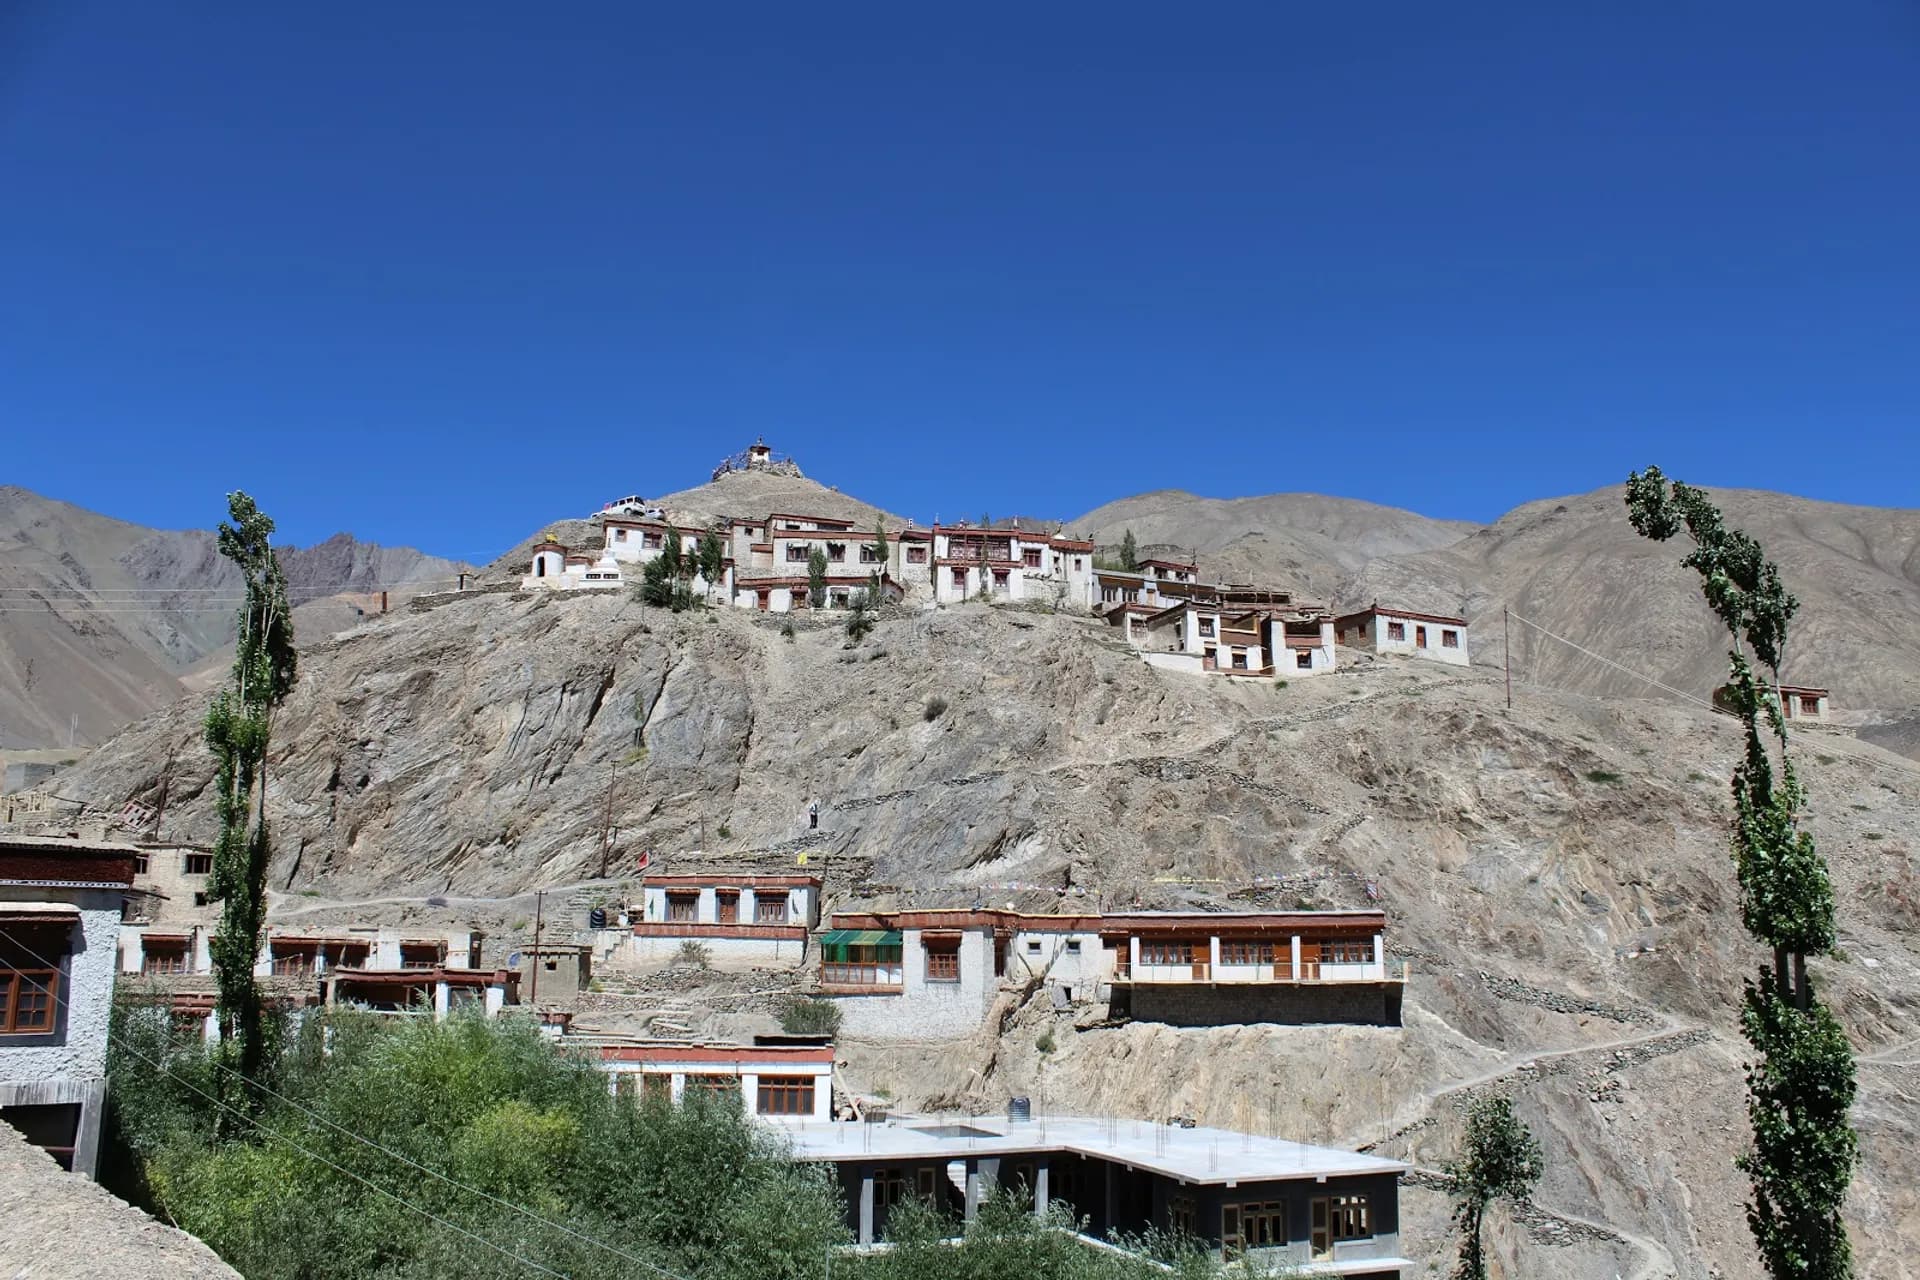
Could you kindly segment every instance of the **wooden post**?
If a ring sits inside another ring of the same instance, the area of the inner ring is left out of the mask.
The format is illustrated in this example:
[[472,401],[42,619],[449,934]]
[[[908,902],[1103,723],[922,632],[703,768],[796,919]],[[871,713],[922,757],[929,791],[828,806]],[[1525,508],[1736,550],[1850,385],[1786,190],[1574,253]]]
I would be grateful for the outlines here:
[[1510,610],[1503,605],[1503,662],[1505,669],[1506,703],[1507,709],[1512,710],[1512,700],[1510,646]]
[[383,589],[380,594],[381,602],[381,611],[383,615],[388,612],[388,592]]

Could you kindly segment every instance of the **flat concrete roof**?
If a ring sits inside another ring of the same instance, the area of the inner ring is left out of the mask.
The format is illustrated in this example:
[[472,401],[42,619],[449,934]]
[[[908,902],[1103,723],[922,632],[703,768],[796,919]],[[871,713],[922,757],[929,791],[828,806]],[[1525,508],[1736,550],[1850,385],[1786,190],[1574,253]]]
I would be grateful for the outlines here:
[[881,1123],[835,1122],[781,1126],[793,1144],[795,1158],[803,1161],[940,1160],[1050,1152],[1078,1154],[1157,1173],[1188,1183],[1211,1185],[1377,1174],[1398,1174],[1410,1168],[1406,1163],[1354,1152],[1205,1127],[1183,1128],[1139,1120],[1059,1116],[1014,1123],[1000,1117],[897,1115]]

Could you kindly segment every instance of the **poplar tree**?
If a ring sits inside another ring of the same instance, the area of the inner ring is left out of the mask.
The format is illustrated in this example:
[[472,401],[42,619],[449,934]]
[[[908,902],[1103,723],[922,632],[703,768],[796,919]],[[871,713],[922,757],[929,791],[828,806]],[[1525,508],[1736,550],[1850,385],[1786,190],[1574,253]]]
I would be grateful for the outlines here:
[[1138,547],[1133,531],[1129,528],[1125,530],[1119,553],[1119,565],[1121,570],[1131,574],[1139,570]]
[[725,549],[718,526],[702,534],[697,546],[697,559],[700,573],[706,582],[709,599],[714,588],[720,584],[724,572],[725,558]]
[[1664,542],[1684,530],[1695,548],[1681,563],[1701,574],[1704,598],[1731,634],[1729,704],[1744,726],[1744,753],[1730,784],[1735,810],[1731,840],[1745,928],[1772,951],[1772,963],[1746,982],[1741,1021],[1744,1035],[1761,1057],[1746,1070],[1753,1147],[1736,1161],[1753,1185],[1746,1216],[1768,1272],[1776,1280],[1844,1280],[1852,1275],[1850,1243],[1840,1214],[1857,1153],[1857,1137],[1847,1118],[1856,1090],[1853,1053],[1835,1016],[1815,995],[1805,957],[1832,953],[1836,940],[1834,895],[1826,864],[1799,822],[1806,795],[1792,763],[1777,681],[1789,623],[1799,606],[1756,539],[1729,527],[1704,490],[1666,479],[1657,467],[1630,475],[1625,499],[1637,533]]
[[882,580],[887,568],[889,559],[887,537],[883,522],[877,519],[874,531],[874,541],[869,545],[877,567],[870,572],[867,590],[867,600],[870,605],[878,606],[881,602]]
[[[259,1079],[266,1053],[263,1004],[253,972],[264,924],[266,878],[273,849],[265,809],[266,764],[273,712],[294,685],[296,661],[286,581],[270,542],[274,524],[243,491],[228,494],[230,521],[218,525],[218,551],[240,569],[244,586],[230,683],[215,699],[205,721],[205,737],[217,763],[213,790],[221,830],[213,854],[210,898],[222,904],[221,924],[209,947],[217,981],[217,1015],[222,1036],[221,1053],[246,1083]],[[251,1105],[244,1091],[234,1098],[234,1105]]]
[[828,561],[824,550],[819,545],[814,545],[809,552],[807,563],[809,602],[813,608],[823,608],[827,600],[827,589],[826,580]]

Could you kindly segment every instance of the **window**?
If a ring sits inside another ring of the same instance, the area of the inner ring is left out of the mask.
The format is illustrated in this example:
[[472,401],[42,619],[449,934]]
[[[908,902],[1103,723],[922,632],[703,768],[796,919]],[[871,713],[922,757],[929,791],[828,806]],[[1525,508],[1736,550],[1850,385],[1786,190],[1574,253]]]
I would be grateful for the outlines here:
[[807,543],[788,543],[786,551],[786,561],[794,563],[806,563],[809,559],[811,547]]
[[930,1201],[934,1198],[937,1187],[938,1171],[932,1167],[921,1167],[916,1172],[916,1191],[921,1199]]
[[1009,578],[1009,571],[1004,569],[996,569],[992,571],[993,581],[996,588],[1003,588],[1007,585]]
[[1240,1207],[1241,1230],[1245,1249],[1283,1247],[1288,1243],[1284,1202],[1243,1203]]
[[1198,623],[1200,636],[1211,637],[1215,635],[1215,623],[1212,617],[1201,617]]
[[861,544],[860,551],[860,561],[864,564],[876,564],[882,562],[882,556],[878,555],[873,544]]
[[846,544],[842,543],[828,542],[826,546],[826,554],[829,561],[835,563],[843,562],[846,558]]
[[950,941],[925,944],[928,981],[958,982],[960,978],[959,957],[959,943]]
[[719,890],[716,895],[718,921],[722,923],[737,923],[739,918],[739,901],[740,895],[738,890]]
[[1819,715],[1819,697],[1811,695],[1804,695],[1799,698],[1800,710],[1803,715]]
[[760,1115],[792,1116],[811,1116],[814,1112],[816,1079],[810,1076],[760,1076],[759,1081],[757,1110]]
[[1459,648],[1459,638],[1458,631],[1453,629],[1443,629],[1441,633],[1442,648]]
[[927,548],[923,546],[914,546],[907,549],[906,557],[908,563],[917,564],[925,564],[927,559]]
[[197,891],[193,893],[193,905],[197,907],[204,907],[210,904],[211,900],[209,893],[205,891]]
[[703,1092],[712,1099],[739,1099],[741,1082],[737,1076],[729,1074],[689,1074],[685,1080],[685,1090]]
[[1037,569],[1042,568],[1042,551],[1037,548],[1025,548],[1023,552],[1023,563],[1026,568]]
[[402,968],[432,968],[441,962],[443,955],[443,947],[437,943],[407,943],[403,942],[400,947],[400,960]]
[[1330,939],[1321,944],[1322,963],[1343,964],[1367,964],[1373,961],[1373,945],[1370,939]]
[[1406,639],[1404,622],[1389,622],[1387,628],[1388,641],[1402,642]]
[[211,853],[198,853],[190,852],[184,855],[183,864],[184,874],[193,875],[211,874],[213,857]]
[[624,528],[616,528],[614,531],[614,540],[617,542],[627,542],[628,530]]
[[1186,965],[1192,962],[1195,948],[1194,944],[1184,941],[1156,941],[1142,941],[1140,961],[1142,965]]
[[667,898],[666,917],[669,922],[682,923],[692,923],[697,920],[698,904],[698,893],[668,893]]
[[904,1203],[908,1198],[909,1181],[907,1170],[894,1168],[875,1171],[873,1178],[873,1206],[876,1212]]
[[1081,952],[1081,941],[1078,939],[1070,939],[1065,944],[1065,949],[1068,955],[1079,955]]
[[1255,965],[1267,963],[1271,949],[1264,943],[1242,940],[1221,940],[1221,961],[1223,965]]
[[952,581],[954,588],[965,591],[969,571],[963,568],[953,568],[952,573]]
[[1041,942],[1036,939],[1029,939],[1026,944],[1027,955],[1037,956],[1041,954],[1042,946]]
[[1248,657],[1245,650],[1237,648],[1232,651],[1231,658],[1231,665],[1233,669],[1244,670],[1248,668]]
[[144,852],[134,855],[134,871],[136,875],[145,875],[150,873],[150,856]]
[[58,971],[53,969],[0,969],[0,1034],[29,1034],[51,1032],[54,1026],[55,999],[58,988]]
[[1311,1254],[1316,1261],[1331,1258],[1335,1241],[1370,1237],[1372,1233],[1368,1200],[1362,1195],[1315,1198],[1311,1203]]
[[657,532],[646,531],[642,536],[642,547],[649,549],[657,549],[663,546],[663,535]]
[[1191,1196],[1179,1195],[1170,1198],[1168,1206],[1169,1226],[1177,1234],[1187,1236],[1193,1235],[1195,1206]]
[[785,893],[775,896],[756,896],[756,923],[765,924],[786,924],[788,920],[788,902]]
[[144,940],[142,972],[146,974],[183,974],[189,972],[189,945],[186,939],[159,939],[150,937]]
[[1302,649],[1295,652],[1296,669],[1307,670],[1312,669],[1313,656],[1311,650]]

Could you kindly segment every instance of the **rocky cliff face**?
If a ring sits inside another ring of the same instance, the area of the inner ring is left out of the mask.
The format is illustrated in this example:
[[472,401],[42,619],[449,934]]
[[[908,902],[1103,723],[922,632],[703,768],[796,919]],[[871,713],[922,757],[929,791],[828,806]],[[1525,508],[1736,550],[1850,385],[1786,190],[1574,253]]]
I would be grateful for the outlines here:
[[[1584,1277],[1753,1275],[1733,1157],[1744,1140],[1737,992],[1760,957],[1740,930],[1725,846],[1726,783],[1736,744],[1729,721],[1683,704],[1595,699],[1526,685],[1509,713],[1496,674],[1345,654],[1342,673],[1286,685],[1174,677],[1148,669],[1093,620],[973,605],[888,619],[856,647],[838,629],[723,611],[672,615],[614,596],[482,596],[370,622],[313,648],[277,725],[270,802],[280,848],[273,885],[339,899],[488,895],[587,880],[650,849],[666,866],[791,865],[816,797],[823,829],[808,850],[835,908],[853,905],[1360,906],[1369,886],[1391,915],[1390,951],[1413,965],[1403,1029],[1103,1026],[1098,1008],[1058,1009],[1011,994],[978,1036],[945,1045],[846,1044],[848,1081],[919,1105],[992,1107],[1025,1093],[1047,1108],[1201,1120],[1376,1148],[1431,1169],[1452,1152],[1456,1104],[1478,1089],[1509,1090],[1546,1144],[1550,1171],[1534,1209],[1500,1230],[1511,1273]],[[1861,1052],[1863,1168],[1849,1207],[1865,1276],[1896,1276],[1920,1252],[1918,1020],[1920,777],[1910,763],[1836,730],[1798,737],[1816,807],[1812,822],[1841,889],[1843,956],[1815,966]],[[157,794],[164,760],[175,754],[167,834],[202,839],[213,830],[196,700],[143,720],[63,779],[63,791],[107,809]],[[1414,1177],[1405,1198],[1411,1256],[1439,1256],[1445,1198]]]

